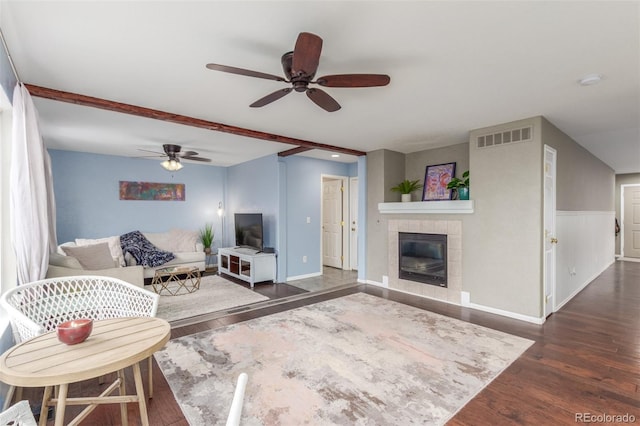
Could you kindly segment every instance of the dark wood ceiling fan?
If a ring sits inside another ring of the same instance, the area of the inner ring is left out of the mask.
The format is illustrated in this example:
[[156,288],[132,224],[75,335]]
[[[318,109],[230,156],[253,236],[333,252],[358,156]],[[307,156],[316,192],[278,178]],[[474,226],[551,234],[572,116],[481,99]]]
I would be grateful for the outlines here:
[[192,151],[181,151],[181,146],[173,144],[163,144],[164,153],[142,149],[138,150],[148,152],[155,154],[147,157],[168,157],[169,160],[173,160],[179,162],[179,159],[189,160],[203,162],[211,162],[211,159],[198,156],[198,152]]
[[319,36],[306,32],[301,32],[298,37],[295,46],[294,51],[285,53],[281,59],[282,66],[286,78],[270,74],[229,66],[210,63],[206,65],[208,69],[246,76],[291,83],[292,87],[278,90],[252,103],[250,107],[262,107],[275,101],[294,91],[301,92],[306,92],[307,96],[316,104],[328,112],[334,112],[341,108],[337,101],[326,92],[318,88],[309,87],[310,83],[326,87],[345,88],[372,87],[386,86],[390,81],[390,76],[379,74],[350,74],[326,75],[313,80],[318,67],[323,41]]

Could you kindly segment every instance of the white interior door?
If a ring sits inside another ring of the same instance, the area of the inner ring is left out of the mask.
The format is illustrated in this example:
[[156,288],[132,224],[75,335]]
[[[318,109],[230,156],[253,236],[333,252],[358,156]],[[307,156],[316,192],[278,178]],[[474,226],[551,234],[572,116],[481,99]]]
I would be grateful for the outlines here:
[[339,268],[342,268],[342,258],[343,224],[342,213],[343,209],[342,200],[342,181],[338,179],[323,180],[322,225],[323,265]]
[[358,270],[357,258],[358,248],[358,177],[350,178],[350,208],[349,213],[350,217],[349,222],[350,244],[350,270]]
[[554,312],[554,301],[556,274],[556,246],[557,242],[556,235],[556,225],[555,221],[556,215],[556,151],[552,148],[545,145],[544,150],[544,190],[543,209],[544,213],[543,224],[544,233],[543,262],[544,298],[543,302],[544,308],[544,316],[546,317]]
[[622,253],[623,257],[640,258],[640,185],[623,186],[623,199],[624,201],[622,223],[623,247]]

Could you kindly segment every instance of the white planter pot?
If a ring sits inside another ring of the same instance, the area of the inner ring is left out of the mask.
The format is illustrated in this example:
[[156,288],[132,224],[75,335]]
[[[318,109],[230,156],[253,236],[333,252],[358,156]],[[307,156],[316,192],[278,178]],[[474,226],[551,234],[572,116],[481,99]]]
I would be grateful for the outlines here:
[[404,202],[411,202],[412,200],[412,194],[401,194],[401,201]]

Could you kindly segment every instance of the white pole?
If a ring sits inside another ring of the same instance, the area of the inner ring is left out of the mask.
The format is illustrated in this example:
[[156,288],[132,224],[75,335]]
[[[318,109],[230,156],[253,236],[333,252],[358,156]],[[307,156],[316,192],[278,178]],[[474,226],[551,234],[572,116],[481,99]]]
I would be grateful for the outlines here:
[[236,387],[227,421],[225,426],[239,426],[241,417],[245,390],[248,379],[248,375],[245,373],[241,373],[238,378]]

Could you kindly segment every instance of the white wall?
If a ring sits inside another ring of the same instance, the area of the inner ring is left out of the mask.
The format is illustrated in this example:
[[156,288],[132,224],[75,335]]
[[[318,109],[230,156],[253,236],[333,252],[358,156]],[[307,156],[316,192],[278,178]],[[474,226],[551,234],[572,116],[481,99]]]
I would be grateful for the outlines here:
[[558,240],[556,256],[556,289],[554,299],[556,303],[555,310],[559,309],[588,284],[614,262],[614,247],[615,243],[614,226],[615,211],[558,211],[556,215],[556,235]]

